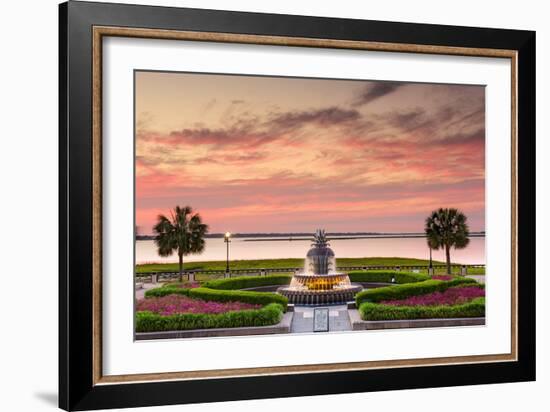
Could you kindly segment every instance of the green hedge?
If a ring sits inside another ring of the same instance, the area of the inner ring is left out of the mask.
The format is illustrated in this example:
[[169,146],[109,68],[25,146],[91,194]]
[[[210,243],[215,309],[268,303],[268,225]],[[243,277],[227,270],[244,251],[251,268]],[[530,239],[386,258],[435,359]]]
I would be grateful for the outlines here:
[[232,278],[212,280],[204,283],[202,286],[207,288],[219,290],[232,290],[249,288],[274,285],[286,285],[290,283],[292,276],[288,275],[268,275],[266,276],[244,276]]
[[390,286],[372,289],[368,289],[358,293],[355,298],[357,307],[358,307],[365,302],[378,302],[386,300],[393,300],[404,299],[411,296],[421,295],[431,293],[437,291],[443,291],[451,287],[467,284],[477,284],[476,280],[469,278],[461,278],[448,281],[434,280],[430,280],[414,283]]
[[[230,302],[241,302],[253,304],[257,304],[265,306],[271,303],[276,303],[282,306],[284,311],[286,311],[288,301],[287,298],[276,293],[235,290],[219,290],[205,287],[193,288],[185,288],[170,286],[165,286],[148,290],[144,294],[145,298],[161,297],[173,294],[184,295],[193,298],[207,301]],[[282,282],[282,276],[275,277]],[[241,279],[235,278],[233,279],[227,279],[227,281]],[[228,281],[225,286],[231,285]],[[215,282],[206,282],[210,284]],[[236,285],[238,281],[233,284]]]
[[370,282],[391,283],[393,278],[395,278],[395,283],[398,284],[414,283],[424,281],[429,279],[428,275],[417,273],[387,270],[370,270],[368,271],[353,271],[348,273],[349,277],[352,282]]
[[146,298],[157,297],[161,297],[173,294],[177,294],[182,295],[189,296],[189,291],[190,289],[178,287],[170,286],[172,287],[164,286],[156,288],[147,290],[144,295]]
[[185,281],[181,282],[177,281],[175,282],[167,282],[162,284],[162,287],[173,288],[189,288],[193,286],[193,284],[197,284],[200,282],[193,282]]
[[276,324],[281,321],[283,314],[282,308],[279,304],[273,303],[260,309],[252,310],[232,311],[219,314],[198,314],[194,313],[178,314],[166,316],[159,315],[148,311],[136,313],[136,332],[171,331],[197,329],[220,328],[246,327],[255,326],[264,326]]
[[276,293],[263,292],[223,290],[218,290],[200,287],[202,288],[197,288],[189,289],[188,297],[200,299],[207,301],[230,302],[241,302],[253,304],[266,305],[272,303],[276,303],[282,306],[284,311],[286,311],[288,301],[286,297]]
[[362,319],[375,321],[382,320],[426,319],[443,318],[485,317],[485,298],[476,298],[469,302],[463,304],[455,305],[427,306],[396,306],[380,304],[368,302],[362,303],[359,308],[359,312]]

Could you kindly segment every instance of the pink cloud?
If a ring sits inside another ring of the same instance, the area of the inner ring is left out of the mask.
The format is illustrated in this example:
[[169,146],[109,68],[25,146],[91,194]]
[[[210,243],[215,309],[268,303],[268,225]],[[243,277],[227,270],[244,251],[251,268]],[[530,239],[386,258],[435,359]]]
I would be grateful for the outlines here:
[[484,230],[484,190],[485,158],[483,93],[460,92],[462,88],[450,87],[445,103],[430,109],[421,106],[420,99],[414,106],[368,115],[369,108],[408,89],[400,84],[389,83],[382,86],[365,88],[356,95],[350,107],[329,107],[303,110],[269,112],[231,120],[219,127],[186,127],[165,133],[139,129],[136,138],[136,219],[139,226],[150,229],[159,213],[164,213],[177,204],[188,204],[201,213],[213,232],[225,231],[230,224],[233,231],[307,231],[325,224],[335,231],[421,231],[425,215],[437,207],[459,207],[470,216],[473,230]]

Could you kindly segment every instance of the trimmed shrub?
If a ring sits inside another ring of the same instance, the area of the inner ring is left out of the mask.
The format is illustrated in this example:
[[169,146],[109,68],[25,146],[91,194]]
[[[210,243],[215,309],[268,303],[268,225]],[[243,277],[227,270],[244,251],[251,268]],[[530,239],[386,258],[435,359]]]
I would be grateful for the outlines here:
[[193,282],[186,281],[182,282],[168,282],[163,284],[162,287],[182,288],[192,288],[199,287],[201,283],[197,282]]
[[233,290],[274,285],[286,285],[290,283],[292,276],[288,275],[269,275],[265,276],[244,276],[232,278],[212,280],[204,283],[202,286],[207,288],[219,290]]
[[485,298],[476,298],[469,302],[463,304],[455,305],[427,306],[400,306],[386,305],[368,302],[362,303],[359,307],[359,312],[362,319],[375,321],[380,320],[428,319],[443,318],[480,317],[485,316]]
[[430,278],[426,275],[418,273],[384,270],[371,270],[369,271],[353,271],[348,273],[349,277],[352,282],[370,282],[391,283],[393,278],[395,278],[395,283],[398,284],[414,283],[424,281]]
[[282,307],[278,304],[272,303],[260,309],[252,310],[233,311],[219,314],[199,314],[189,313],[164,316],[145,311],[136,313],[136,332],[171,331],[197,329],[222,328],[244,327],[257,326],[264,326],[276,324],[282,319],[283,313]]
[[471,278],[465,277],[457,277],[449,281],[445,282],[448,286],[449,287],[459,286],[468,285],[474,285],[482,286],[476,280]]
[[436,280],[450,281],[451,280],[455,278],[455,276],[453,275],[435,275],[431,277],[431,279]]
[[267,305],[271,303],[277,303],[286,311],[288,301],[286,297],[276,293],[233,290],[218,290],[200,287],[200,288],[187,289],[190,297],[210,301],[226,302],[231,301],[241,302],[253,304]]
[[[287,298],[276,293],[235,290],[216,289],[207,287],[189,288],[184,288],[176,286],[168,286],[167,285],[157,288],[148,290],[144,293],[146,298],[157,297],[162,297],[173,294],[183,295],[206,301],[229,302],[240,302],[260,305],[264,306],[273,303],[279,304],[285,312],[288,302]],[[232,279],[225,279],[218,281],[205,282],[206,284],[224,287],[230,287],[244,284],[242,278],[234,278]],[[273,284],[274,281],[283,281],[285,276],[273,276],[271,281],[266,284]],[[265,277],[255,277],[262,280]],[[235,281],[233,283],[228,281]]]
[[451,287],[467,284],[477,284],[476,280],[469,278],[461,278],[449,281],[433,280],[426,280],[421,282],[384,287],[373,289],[368,289],[358,293],[355,298],[357,307],[358,307],[365,302],[378,302],[386,300],[394,300],[403,299],[412,296],[427,294],[438,291],[441,292]]
[[192,289],[170,286],[165,286],[147,290],[144,294],[145,298],[158,297],[163,297],[168,295],[175,294],[189,296],[189,291]]

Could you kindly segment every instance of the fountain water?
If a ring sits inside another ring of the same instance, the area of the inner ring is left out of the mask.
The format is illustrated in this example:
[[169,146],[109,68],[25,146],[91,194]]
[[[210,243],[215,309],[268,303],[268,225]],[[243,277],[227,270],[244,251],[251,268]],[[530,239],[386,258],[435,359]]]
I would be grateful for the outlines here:
[[307,252],[304,268],[304,272],[295,274],[292,279],[290,285],[278,288],[278,292],[289,299],[289,303],[314,305],[317,304],[332,304],[343,303],[353,300],[355,294],[363,289],[360,285],[352,284],[347,274],[335,272],[336,266],[335,255],[333,251],[330,247],[324,230],[317,230],[314,236],[314,241],[311,249]]

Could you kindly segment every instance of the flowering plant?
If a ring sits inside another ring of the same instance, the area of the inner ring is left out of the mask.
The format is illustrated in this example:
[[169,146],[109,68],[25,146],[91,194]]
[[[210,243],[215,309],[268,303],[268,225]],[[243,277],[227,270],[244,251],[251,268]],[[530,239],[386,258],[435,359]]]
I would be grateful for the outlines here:
[[484,297],[485,293],[484,289],[474,286],[467,286],[463,287],[456,287],[450,288],[442,292],[434,292],[429,294],[413,296],[399,300],[388,300],[380,302],[382,304],[394,306],[428,306],[453,305],[465,303],[479,297]]
[[189,298],[188,296],[172,294],[167,296],[142,299],[138,301],[136,309],[138,312],[143,311],[147,311],[161,315],[170,315],[184,313],[193,313],[214,314],[251,309],[259,309],[262,305],[257,305],[239,302],[222,302],[206,301]]

